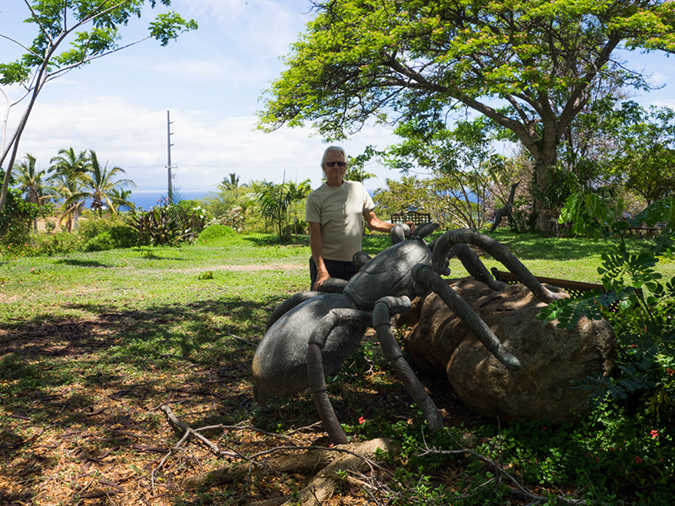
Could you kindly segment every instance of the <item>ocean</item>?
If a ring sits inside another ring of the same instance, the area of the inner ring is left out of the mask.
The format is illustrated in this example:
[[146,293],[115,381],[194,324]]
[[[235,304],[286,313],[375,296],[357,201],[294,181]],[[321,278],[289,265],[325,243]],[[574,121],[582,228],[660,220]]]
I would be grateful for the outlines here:
[[[143,191],[141,192],[132,192],[130,200],[138,207],[147,210],[159,204],[166,197],[167,193],[166,191]],[[184,191],[178,190],[177,193],[181,200],[200,200],[215,192],[216,191]],[[367,190],[372,199],[375,190]]]
[[[166,190],[153,192],[154,191],[132,192],[130,199],[137,207],[147,210],[161,203],[166,198],[167,194]],[[178,197],[182,200],[200,200],[206,197],[211,191],[180,191],[180,190],[174,193],[174,198]]]

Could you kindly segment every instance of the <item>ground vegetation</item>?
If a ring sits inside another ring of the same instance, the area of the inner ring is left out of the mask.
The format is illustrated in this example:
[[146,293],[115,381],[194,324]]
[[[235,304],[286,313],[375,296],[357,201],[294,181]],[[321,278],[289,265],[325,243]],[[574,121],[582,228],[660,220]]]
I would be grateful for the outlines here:
[[[308,238],[302,235],[298,244],[283,245],[275,235],[242,235],[220,224],[205,229],[193,244],[176,247],[142,247],[27,257],[3,251],[0,261],[0,385],[1,439],[0,484],[4,500],[42,504],[151,503],[160,505],[245,504],[284,495],[292,501],[315,478],[314,471],[297,467],[274,474],[246,471],[279,464],[278,454],[303,455],[311,445],[331,452],[308,393],[274,401],[262,408],[252,401],[250,362],[270,311],[284,298],[307,287]],[[639,331],[644,338],[644,312],[619,311],[611,318],[618,332],[622,368],[616,384],[650,356],[648,374],[654,386],[631,391],[625,397],[606,395],[577,423],[558,427],[537,420],[506,424],[472,415],[450,391],[444,379],[422,377],[443,412],[447,428],[433,435],[388,366],[376,339],[369,335],[339,374],[329,379],[329,391],[350,438],[356,443],[385,436],[398,442],[398,451],[371,460],[375,467],[339,473],[335,496],[322,502],[327,505],[396,504],[668,504],[672,497],[675,453],[672,430],[673,406],[667,395],[660,395],[651,411],[649,399],[672,388],[671,341],[663,338],[656,356],[632,337]],[[498,230],[494,233],[533,273],[591,282],[602,281],[607,252],[620,250],[621,238],[555,238]],[[656,272],[668,280],[675,275],[675,264],[666,250],[652,251],[661,242],[627,236],[624,249],[633,273],[652,272],[642,287],[655,314],[667,315],[671,296],[650,284]],[[190,480],[230,467],[235,472],[226,483],[189,487]],[[387,246],[388,236],[369,235],[363,239],[366,252],[373,254]],[[452,260],[452,276],[464,276],[460,263]],[[653,271],[638,268],[651,253]]]

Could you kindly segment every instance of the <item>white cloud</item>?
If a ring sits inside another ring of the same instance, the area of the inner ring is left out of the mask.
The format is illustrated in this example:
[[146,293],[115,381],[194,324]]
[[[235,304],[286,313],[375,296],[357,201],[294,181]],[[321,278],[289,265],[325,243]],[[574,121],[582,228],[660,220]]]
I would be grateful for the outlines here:
[[175,9],[187,17],[193,17],[208,30],[211,23],[215,22],[223,40],[228,40],[249,50],[255,48],[268,55],[282,55],[287,53],[289,43],[295,41],[298,34],[312,17],[310,13],[311,4],[309,0],[287,0],[283,1],[263,0],[176,0],[174,4]]
[[[238,173],[242,181],[261,180],[275,181],[311,179],[315,187],[320,183],[320,157],[326,146],[307,129],[284,129],[268,134],[254,129],[256,118],[252,116],[242,117],[214,116],[201,111],[171,111],[172,166],[177,167],[175,184],[185,191],[211,191],[231,172]],[[21,158],[26,152],[36,156],[39,168],[48,168],[50,159],[61,149],[72,147],[77,150],[95,149],[100,161],[126,169],[126,177],[138,183],[137,191],[161,190],[166,186],[167,144],[167,111],[139,106],[120,96],[86,96],[80,98],[42,104],[32,114],[20,146]],[[350,154],[358,154],[369,144],[377,144],[380,148],[391,141],[389,130],[381,128],[367,128],[353,140],[343,144]],[[384,178],[397,175],[378,165],[368,168],[382,177],[377,181],[369,181],[367,187],[375,188],[384,184]]]

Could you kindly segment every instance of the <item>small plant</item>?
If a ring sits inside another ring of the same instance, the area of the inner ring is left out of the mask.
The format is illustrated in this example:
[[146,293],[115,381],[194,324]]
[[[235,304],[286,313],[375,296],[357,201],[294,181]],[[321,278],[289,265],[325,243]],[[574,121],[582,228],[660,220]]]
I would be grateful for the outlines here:
[[210,280],[214,279],[214,275],[213,271],[206,271],[198,276],[198,279],[201,280]]
[[84,249],[86,251],[99,251],[110,250],[115,248],[115,242],[111,236],[110,232],[106,231],[99,234],[95,237],[91,239],[85,244]]
[[153,259],[157,259],[161,258],[153,251],[155,250],[148,249],[146,250],[142,250],[141,255],[142,258]]
[[[576,386],[595,390],[595,399],[601,401],[607,393],[616,400],[641,400],[646,406],[646,410],[658,419],[662,416],[664,408],[672,411],[671,398],[675,393],[675,322],[671,317],[675,304],[675,277],[662,283],[660,273],[656,272],[655,267],[661,257],[671,255],[675,238],[673,230],[664,228],[659,238],[649,250],[634,254],[627,252],[625,243],[622,239],[617,253],[602,255],[602,265],[599,270],[606,293],[591,293],[580,299],[557,301],[542,310],[538,318],[544,320],[558,320],[559,328],[574,328],[582,316],[596,320],[606,316],[614,325],[620,346],[618,366],[621,373],[618,377],[590,377],[580,382]],[[594,216],[609,216],[595,200],[596,212],[584,214],[576,213],[577,218],[592,222],[592,226],[586,228],[594,231],[594,234],[623,232],[630,224],[651,223],[662,220],[672,222],[672,202],[666,205],[659,201],[648,208],[631,221],[622,221],[618,224],[609,220],[599,221]],[[618,313],[607,311],[610,307],[618,305]]]
[[208,219],[206,212],[200,207],[180,202],[176,204],[168,204],[154,207],[147,211],[140,211],[132,217],[132,228],[137,236],[138,245],[167,245],[174,246],[184,242],[193,243],[206,226]]

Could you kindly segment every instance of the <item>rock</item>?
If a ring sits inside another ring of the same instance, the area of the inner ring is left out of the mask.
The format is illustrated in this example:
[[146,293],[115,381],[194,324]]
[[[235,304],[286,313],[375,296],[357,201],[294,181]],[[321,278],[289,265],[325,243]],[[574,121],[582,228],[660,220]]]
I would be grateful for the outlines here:
[[463,297],[481,317],[509,351],[521,361],[522,369],[511,373],[489,353],[461,320],[433,293],[423,303],[419,323],[405,335],[405,350],[421,368],[445,374],[453,387],[468,407],[480,414],[511,421],[529,417],[546,420],[554,424],[571,421],[588,408],[589,390],[571,388],[569,381],[583,379],[594,373],[609,374],[614,366],[616,347],[613,329],[607,321],[582,319],[574,330],[557,329],[554,322],[541,323],[535,316],[545,304],[535,299],[530,291],[522,285],[510,285],[502,292],[491,291],[484,284],[469,278],[454,281],[453,289]]

